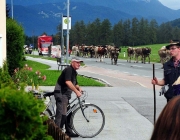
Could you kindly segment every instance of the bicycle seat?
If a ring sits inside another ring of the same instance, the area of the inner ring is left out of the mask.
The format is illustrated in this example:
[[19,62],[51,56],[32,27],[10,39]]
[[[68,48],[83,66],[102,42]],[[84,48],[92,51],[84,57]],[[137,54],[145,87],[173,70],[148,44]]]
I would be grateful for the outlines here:
[[43,96],[45,97],[49,96],[49,97],[55,94],[53,93],[55,92],[44,92]]

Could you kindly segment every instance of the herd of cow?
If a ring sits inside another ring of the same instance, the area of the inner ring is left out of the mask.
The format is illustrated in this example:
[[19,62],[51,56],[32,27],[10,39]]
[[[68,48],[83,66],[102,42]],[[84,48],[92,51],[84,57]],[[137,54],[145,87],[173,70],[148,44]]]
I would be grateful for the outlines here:
[[[151,49],[150,47],[140,47],[134,48],[136,47],[128,47],[127,52],[128,57],[127,58],[127,62],[131,62],[131,59],[134,58],[134,63],[138,63],[138,57],[142,58],[141,59],[141,62],[145,64],[146,62],[146,58],[148,58],[148,62],[150,63],[150,59]],[[166,47],[164,46],[159,49],[161,50],[158,50],[158,54],[160,58],[160,62],[163,64],[171,58],[170,51],[166,49]]]
[[77,56],[85,57],[89,57],[90,56],[92,58],[98,58],[101,63],[103,60],[103,58],[111,58],[111,64],[112,64],[116,65],[117,63],[118,58],[120,51],[121,53],[121,48],[118,48],[114,46],[108,45],[104,45],[92,46],[94,45],[90,46],[87,46],[83,44],[80,46],[78,45],[72,46],[72,53]]
[[131,62],[131,59],[134,58],[134,63],[138,63],[138,58],[141,57],[141,62],[144,63],[145,63],[147,57],[148,59],[149,64],[150,62],[150,60],[151,48],[147,47],[128,47],[127,50],[127,62]]
[[[102,45],[96,46],[87,46],[83,44],[82,45],[78,45],[72,46],[72,53],[77,56],[85,57],[98,58],[101,63],[103,60],[103,58],[111,58],[111,64],[112,64],[116,65],[117,63],[118,58],[120,51],[121,53],[121,48],[119,48],[114,46],[108,45],[100,46]],[[128,47],[127,50],[127,62],[131,62],[133,58],[134,59],[134,63],[138,63],[139,57],[141,61],[141,63],[146,63],[146,58],[148,58],[148,63],[150,63],[150,59],[151,49],[150,47]],[[160,62],[163,64],[165,62],[170,59],[170,55],[169,50],[166,49],[164,45],[158,52],[160,58]]]

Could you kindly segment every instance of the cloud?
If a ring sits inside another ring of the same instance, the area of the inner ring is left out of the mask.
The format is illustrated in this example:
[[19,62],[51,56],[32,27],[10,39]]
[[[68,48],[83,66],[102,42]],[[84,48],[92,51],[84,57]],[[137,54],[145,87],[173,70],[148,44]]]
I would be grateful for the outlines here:
[[78,7],[76,6],[75,6],[71,9],[74,10]]
[[160,2],[165,6],[170,8],[176,10],[180,9],[180,0],[159,0],[159,2]]

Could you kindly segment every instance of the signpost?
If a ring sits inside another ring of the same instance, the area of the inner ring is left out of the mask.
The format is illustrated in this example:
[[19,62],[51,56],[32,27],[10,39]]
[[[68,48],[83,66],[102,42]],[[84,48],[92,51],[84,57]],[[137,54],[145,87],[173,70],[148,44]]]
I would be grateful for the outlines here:
[[70,63],[69,62],[68,58],[69,56],[69,29],[71,29],[71,17],[69,17],[69,7],[70,3],[69,5],[69,0],[67,0],[67,17],[66,17],[62,15],[62,33],[61,38],[62,36],[61,40],[62,54],[62,62],[65,62],[63,61],[64,57],[63,59],[64,55],[63,57],[64,53],[64,41],[63,34],[63,30],[67,30],[66,46],[66,64]]

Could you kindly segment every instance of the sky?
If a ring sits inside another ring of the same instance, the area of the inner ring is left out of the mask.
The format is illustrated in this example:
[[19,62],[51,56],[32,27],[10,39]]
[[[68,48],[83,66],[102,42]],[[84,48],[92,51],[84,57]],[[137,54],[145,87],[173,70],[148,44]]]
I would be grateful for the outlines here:
[[180,9],[180,0],[159,0],[163,5],[169,8],[176,10]]

